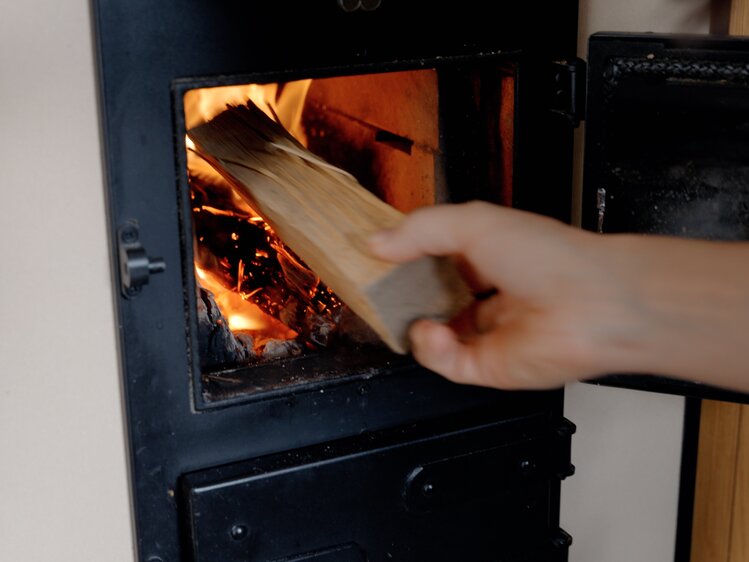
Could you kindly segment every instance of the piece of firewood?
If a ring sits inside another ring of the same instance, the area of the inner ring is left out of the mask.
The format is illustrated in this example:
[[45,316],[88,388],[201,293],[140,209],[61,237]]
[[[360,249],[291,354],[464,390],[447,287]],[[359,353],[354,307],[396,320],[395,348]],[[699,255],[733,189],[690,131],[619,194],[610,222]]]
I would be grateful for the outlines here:
[[378,231],[396,226],[404,215],[366,190],[349,174],[331,165],[308,151],[281,127],[250,102],[247,106],[231,107],[211,121],[188,132],[196,147],[196,151],[232,183],[258,213],[263,216],[284,242],[308,264],[317,275],[396,352],[405,353],[409,348],[407,331],[410,324],[418,318],[449,319],[471,302],[471,294],[449,258],[425,257],[409,263],[397,265],[374,258],[366,248],[366,238]]

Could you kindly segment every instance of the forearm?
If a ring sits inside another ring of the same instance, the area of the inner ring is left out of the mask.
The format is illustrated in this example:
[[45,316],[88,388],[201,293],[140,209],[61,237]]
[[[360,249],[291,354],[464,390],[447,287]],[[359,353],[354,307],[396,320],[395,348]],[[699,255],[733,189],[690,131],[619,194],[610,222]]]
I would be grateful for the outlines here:
[[423,208],[409,215],[399,227],[370,240],[372,251],[381,258],[402,263],[426,255],[457,255],[469,268],[476,290],[495,289],[496,294],[476,304],[448,327],[426,319],[414,324],[410,332],[415,359],[431,370],[458,382],[508,389],[525,388],[552,388],[571,381],[612,373],[639,373],[671,376],[749,392],[749,253],[749,243],[719,243],[653,236],[592,234],[537,215],[481,203]]
[[609,350],[601,349],[601,353],[609,353],[619,371],[666,375],[749,391],[749,263],[749,244],[708,242],[661,237],[617,235],[600,238],[599,247],[601,258],[609,263],[612,285],[622,292],[619,302],[631,309],[623,314],[630,318],[628,335],[615,341]]

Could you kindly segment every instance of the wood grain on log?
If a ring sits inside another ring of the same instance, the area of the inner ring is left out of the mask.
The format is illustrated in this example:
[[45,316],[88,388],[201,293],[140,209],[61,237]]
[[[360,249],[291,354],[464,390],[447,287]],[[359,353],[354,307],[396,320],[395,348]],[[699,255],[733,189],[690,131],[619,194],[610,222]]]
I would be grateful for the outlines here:
[[209,122],[188,132],[199,154],[208,161],[237,188],[259,214],[265,218],[284,242],[307,263],[338,296],[369,324],[394,351],[405,353],[410,348],[406,330],[414,320],[426,317],[447,320],[470,302],[471,296],[451,260],[445,258],[425,257],[406,264],[395,265],[375,258],[367,250],[365,241],[368,236],[380,230],[395,227],[403,218],[403,214],[369,192],[350,175],[314,155],[296,141],[281,127],[251,103],[246,106],[231,108]]

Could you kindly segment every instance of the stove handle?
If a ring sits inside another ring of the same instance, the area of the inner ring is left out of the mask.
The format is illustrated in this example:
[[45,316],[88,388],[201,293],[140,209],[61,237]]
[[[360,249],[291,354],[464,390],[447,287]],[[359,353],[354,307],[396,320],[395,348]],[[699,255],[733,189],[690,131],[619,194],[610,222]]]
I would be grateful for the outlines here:
[[145,249],[139,241],[139,231],[136,221],[128,221],[118,229],[118,245],[119,265],[121,292],[125,298],[132,298],[140,294],[143,286],[149,283],[151,275],[164,272],[166,268],[166,262],[161,258],[149,257]]

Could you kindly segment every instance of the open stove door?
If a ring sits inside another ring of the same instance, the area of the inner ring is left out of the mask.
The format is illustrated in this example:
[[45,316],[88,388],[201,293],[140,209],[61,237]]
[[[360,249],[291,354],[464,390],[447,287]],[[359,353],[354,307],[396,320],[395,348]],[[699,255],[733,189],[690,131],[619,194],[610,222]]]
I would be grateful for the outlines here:
[[[582,219],[584,229],[607,233],[636,232],[718,240],[749,240],[749,40],[650,34],[642,35],[605,33],[593,35],[589,42],[588,97]],[[592,382],[695,397],[748,403],[749,396],[695,383],[659,377],[614,374]]]

